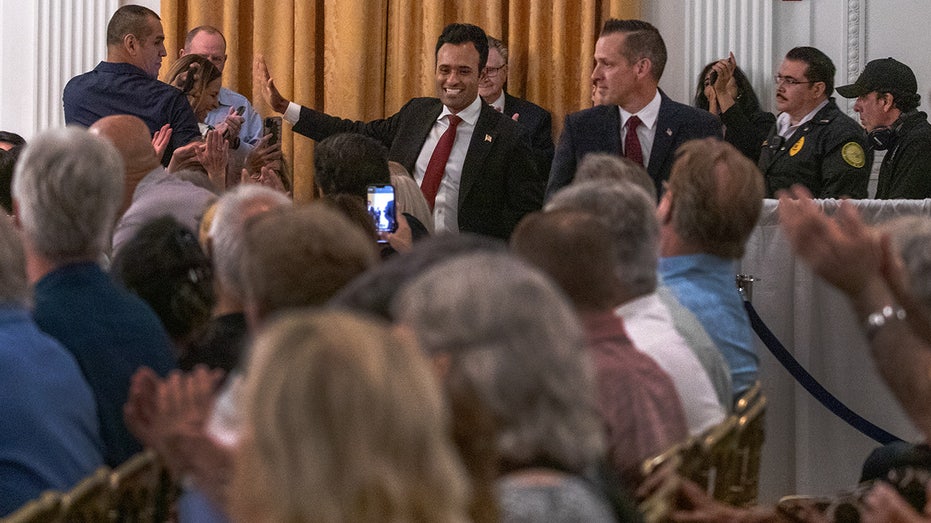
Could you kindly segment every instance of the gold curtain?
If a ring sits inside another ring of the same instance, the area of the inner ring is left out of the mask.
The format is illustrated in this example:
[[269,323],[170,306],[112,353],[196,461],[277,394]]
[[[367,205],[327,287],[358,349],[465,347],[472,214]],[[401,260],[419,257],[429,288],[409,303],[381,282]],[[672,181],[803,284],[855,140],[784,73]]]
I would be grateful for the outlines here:
[[[260,114],[271,115],[252,82],[251,62],[257,54],[264,55],[277,85],[286,99],[345,118],[367,120],[390,116],[413,96],[435,96],[433,76],[435,42],[444,25],[455,21],[473,23],[506,42],[510,49],[508,91],[552,111],[556,137],[566,114],[590,106],[590,75],[595,39],[606,18],[639,18],[640,0],[436,0],[242,0],[235,2],[220,0],[161,0],[161,14],[169,57],[166,71],[182,46],[188,29],[207,23],[220,29],[226,35],[228,60],[224,74],[224,85],[251,98]],[[312,199],[312,141],[285,130],[282,147],[294,173],[296,201]]]

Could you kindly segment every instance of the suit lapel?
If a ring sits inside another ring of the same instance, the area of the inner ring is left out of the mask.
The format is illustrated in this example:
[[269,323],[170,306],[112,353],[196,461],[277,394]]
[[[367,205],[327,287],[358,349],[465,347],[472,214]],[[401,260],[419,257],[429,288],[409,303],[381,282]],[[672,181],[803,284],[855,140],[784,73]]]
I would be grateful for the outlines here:
[[675,141],[675,135],[678,128],[674,106],[668,103],[668,98],[660,90],[661,100],[661,105],[658,114],[655,128],[654,137],[650,158],[648,170],[649,175],[655,180],[659,180],[660,174],[663,170],[664,164],[669,157],[672,148]]
[[400,142],[403,145],[402,154],[403,161],[398,161],[408,169],[412,176],[415,174],[416,163],[426,140],[434,125],[442,109],[442,103],[436,98],[428,110],[422,111],[416,111],[410,116],[409,138]]
[[500,117],[495,109],[486,104],[482,104],[480,115],[476,123],[462,169],[458,201],[461,210],[465,198],[479,176],[486,159],[493,147],[498,134],[495,124],[496,117]]

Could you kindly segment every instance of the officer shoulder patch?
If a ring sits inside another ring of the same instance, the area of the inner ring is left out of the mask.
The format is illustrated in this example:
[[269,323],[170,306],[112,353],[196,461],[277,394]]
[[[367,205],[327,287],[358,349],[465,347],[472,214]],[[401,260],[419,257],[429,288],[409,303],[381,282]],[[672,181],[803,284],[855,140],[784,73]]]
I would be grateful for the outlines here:
[[802,136],[791,148],[789,152],[789,156],[794,156],[801,150],[804,145],[805,141],[805,136]]
[[856,142],[849,142],[843,145],[841,152],[842,157],[846,163],[855,168],[862,168],[865,164],[865,154],[861,145]]

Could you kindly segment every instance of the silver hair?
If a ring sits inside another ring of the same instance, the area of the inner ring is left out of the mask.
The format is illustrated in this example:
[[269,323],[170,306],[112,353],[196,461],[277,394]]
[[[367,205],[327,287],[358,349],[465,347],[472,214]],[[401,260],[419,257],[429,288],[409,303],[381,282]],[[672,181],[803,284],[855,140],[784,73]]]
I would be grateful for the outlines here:
[[49,129],[35,137],[26,148],[16,168],[12,189],[14,198],[18,203],[18,214],[24,233],[37,252],[56,263],[80,260],[97,260],[109,245],[116,214],[122,202],[124,163],[117,149],[107,141],[76,127]]
[[9,220],[0,216],[0,304],[8,304],[20,306],[26,306],[29,295],[29,289],[27,281],[24,255],[21,242]]
[[580,183],[593,180],[628,181],[644,189],[653,201],[657,201],[657,192],[653,180],[643,167],[626,158],[613,154],[596,152],[586,154],[582,159],[577,167],[573,183]]
[[630,182],[594,180],[571,185],[557,192],[546,205],[545,210],[574,210],[592,213],[610,228],[616,238],[618,249],[618,262],[617,275],[628,291],[637,296],[651,292],[656,289],[659,231],[655,203],[642,188]]
[[580,325],[568,301],[541,272],[505,253],[475,253],[452,259],[429,270],[406,287],[394,303],[397,318],[413,328],[426,351],[432,355],[447,354],[452,358],[448,379],[467,384],[497,422],[496,446],[499,456],[506,463],[529,464],[542,458],[572,470],[580,470],[602,456],[604,445],[601,421],[596,409],[592,371]]
[[293,203],[284,193],[256,184],[241,184],[221,196],[218,201],[216,211],[208,233],[210,240],[210,252],[216,276],[226,289],[242,300],[244,293],[244,283],[241,274],[241,262],[243,247],[244,227],[249,218],[256,214],[252,208],[263,207],[269,209],[289,206]]

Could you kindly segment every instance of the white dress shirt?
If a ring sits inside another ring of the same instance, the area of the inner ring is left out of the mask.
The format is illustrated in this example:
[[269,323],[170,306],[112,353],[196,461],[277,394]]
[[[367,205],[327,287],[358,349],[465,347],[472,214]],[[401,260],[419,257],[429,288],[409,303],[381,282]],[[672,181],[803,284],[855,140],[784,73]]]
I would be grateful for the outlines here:
[[615,314],[622,318],[629,337],[637,349],[653,358],[662,369],[670,376],[676,389],[683,407],[690,435],[697,435],[714,425],[724,420],[726,413],[718,401],[717,394],[707,373],[696,356],[676,329],[671,314],[655,292],[632,300],[615,309]]
[[657,120],[662,98],[657,89],[655,96],[646,106],[636,113],[629,113],[619,106],[621,130],[620,131],[622,148],[625,143],[625,139],[627,130],[626,125],[628,119],[635,114],[639,117],[642,123],[637,129],[637,133],[641,146],[643,156],[644,168],[648,167],[656,130]]
[[[459,190],[463,166],[472,136],[484,102],[478,95],[474,102],[457,114],[462,120],[457,127],[455,139],[436,198],[433,214],[436,232],[459,233],[458,216]],[[426,139],[416,162],[413,176],[419,186],[424,178],[425,172],[436,145],[449,125],[447,116],[453,114],[445,105]]]
[[780,113],[777,119],[777,129],[780,136],[787,139],[791,137],[798,128],[812,119],[823,107],[827,105],[828,100],[826,99],[805,116],[796,124],[791,124],[791,116],[785,112]]

